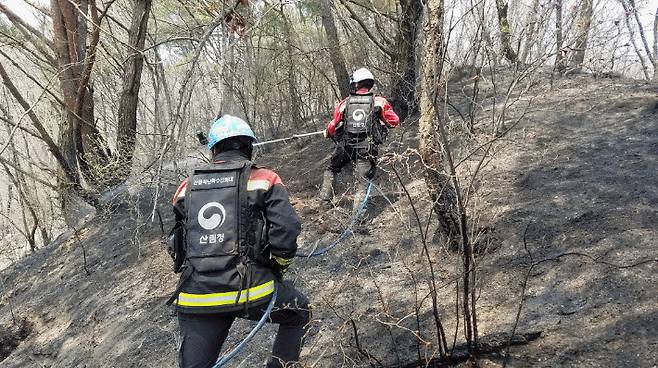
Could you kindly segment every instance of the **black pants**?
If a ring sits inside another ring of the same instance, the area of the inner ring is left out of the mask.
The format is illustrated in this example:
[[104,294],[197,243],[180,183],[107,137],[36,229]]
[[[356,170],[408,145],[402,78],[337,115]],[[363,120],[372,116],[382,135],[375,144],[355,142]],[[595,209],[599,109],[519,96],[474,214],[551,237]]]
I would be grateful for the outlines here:
[[344,166],[351,162],[356,162],[356,171],[359,176],[371,181],[374,177],[376,172],[376,160],[378,153],[377,147],[373,145],[369,147],[356,147],[341,143],[342,144],[337,144],[331,156],[327,169],[335,173],[340,172]]
[[[244,310],[218,314],[190,314],[178,313],[181,342],[179,353],[179,367],[184,368],[210,368],[216,363],[233,321],[238,317],[256,321],[261,319],[268,303],[247,310],[247,316],[244,316]],[[309,300],[290,284],[285,282],[278,284],[278,293],[274,308],[269,318],[269,322],[279,324],[279,328],[272,350],[272,355],[268,361],[267,367],[283,367],[287,363],[298,361],[306,326],[310,320]]]

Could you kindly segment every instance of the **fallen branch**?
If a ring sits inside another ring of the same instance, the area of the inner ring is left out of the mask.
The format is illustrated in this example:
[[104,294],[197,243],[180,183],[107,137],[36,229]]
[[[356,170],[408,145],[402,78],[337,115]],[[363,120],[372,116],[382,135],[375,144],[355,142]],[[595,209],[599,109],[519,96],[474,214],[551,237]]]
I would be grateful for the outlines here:
[[[510,335],[504,333],[485,336],[480,336],[476,351],[479,357],[488,355],[491,356],[499,356],[507,346],[508,342],[511,341],[512,345],[525,345],[541,337],[543,331],[533,331],[520,334]],[[474,358],[472,354],[468,352],[468,347],[465,343],[455,348],[454,352],[447,356],[433,359],[429,361],[417,361],[404,365],[398,368],[409,368],[432,367],[434,368],[454,366],[468,361]]]

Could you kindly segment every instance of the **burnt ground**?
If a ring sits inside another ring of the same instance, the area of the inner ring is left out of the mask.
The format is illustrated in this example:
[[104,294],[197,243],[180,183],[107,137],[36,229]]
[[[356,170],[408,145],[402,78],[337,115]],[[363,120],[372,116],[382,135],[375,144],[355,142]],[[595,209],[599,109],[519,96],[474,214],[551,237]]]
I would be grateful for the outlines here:
[[[530,113],[523,135],[509,144],[513,149],[507,159],[491,167],[490,194],[484,195],[487,206],[501,212],[494,224],[502,243],[484,274],[495,290],[506,284],[518,295],[521,262],[528,262],[530,255],[523,256],[522,235],[527,226],[526,241],[534,261],[572,252],[584,253],[595,259],[589,259],[578,255],[566,256],[539,266],[531,273],[521,323],[528,328],[543,331],[543,337],[529,350],[521,349],[514,353],[518,366],[571,366],[654,367],[658,358],[658,295],[656,291],[658,251],[656,247],[658,215],[658,89],[616,80],[597,81],[580,78],[561,82],[559,95],[550,97],[551,109]],[[488,297],[493,310],[508,316],[509,299]],[[650,259],[655,261],[637,266],[631,265]]]
[[[658,91],[646,84],[618,79],[597,79],[583,76],[552,81],[538,79],[506,113],[506,126],[514,126],[510,133],[494,142],[490,150],[476,149],[492,139],[489,122],[495,97],[499,107],[501,91],[485,80],[475,136],[452,143],[458,160],[476,151],[458,167],[460,183],[467,187],[480,159],[485,163],[475,179],[468,204],[471,238],[478,240],[478,315],[480,336],[491,338],[512,330],[529,264],[536,263],[529,275],[516,332],[541,332],[539,339],[512,348],[509,367],[655,367],[658,359],[657,231],[658,217]],[[0,272],[0,341],[10,352],[1,367],[175,367],[176,325],[174,313],[163,304],[177,281],[161,242],[162,234],[158,217],[151,219],[155,191],[137,186],[67,239],[60,240]],[[416,124],[412,122],[392,135],[365,222],[357,233],[325,255],[297,261],[289,277],[309,295],[314,307],[313,320],[302,356],[305,367],[393,367],[431,359],[438,352],[428,285],[428,263],[422,255],[422,242],[410,202],[390,168],[396,167],[429,235],[429,247],[439,289],[439,314],[451,342],[463,343],[462,321],[455,313],[455,280],[460,274],[459,255],[446,249],[435,232],[417,154]],[[262,152],[257,161],[278,170],[304,223],[300,246],[305,249],[330,243],[349,219],[351,173],[342,174],[335,209],[327,212],[318,207],[317,190],[331,143],[318,140],[291,143]],[[265,359],[276,329],[267,325],[230,367],[256,367]],[[167,201],[184,166],[165,173],[166,190],[156,196],[166,232],[172,223]],[[451,89],[456,108],[466,116],[463,95],[470,87],[468,79]],[[226,347],[239,341],[253,324],[237,321]],[[491,354],[481,358],[481,366],[502,367],[501,355]],[[457,112],[451,112],[454,136],[462,136]],[[153,177],[142,178],[149,188]]]

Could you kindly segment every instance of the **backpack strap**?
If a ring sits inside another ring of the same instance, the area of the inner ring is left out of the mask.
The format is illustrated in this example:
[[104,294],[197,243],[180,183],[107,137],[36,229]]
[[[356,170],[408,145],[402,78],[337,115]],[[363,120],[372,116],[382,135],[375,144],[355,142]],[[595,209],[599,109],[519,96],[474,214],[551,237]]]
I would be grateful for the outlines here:
[[251,214],[251,209],[248,202],[248,192],[247,188],[251,172],[252,163],[249,161],[243,163],[239,176],[238,197],[240,209],[238,215],[238,238],[239,240],[238,249],[240,256],[248,256],[249,248],[249,229]]
[[183,286],[192,274],[194,269],[190,262],[186,262],[181,268],[182,272],[180,279],[177,286],[175,290],[168,300],[166,301],[166,305],[169,306],[177,299],[182,290]]
[[246,161],[241,168],[239,175],[238,197],[240,209],[238,215],[238,252],[240,256],[240,263],[236,265],[240,279],[240,286],[236,298],[236,304],[240,299],[242,291],[246,289],[246,300],[244,304],[244,312],[246,316],[250,303],[249,292],[252,276],[252,265],[253,261],[250,256],[252,250],[255,245],[255,239],[252,228],[253,223],[252,219],[253,211],[249,204],[248,197],[248,183],[253,165],[251,161]]

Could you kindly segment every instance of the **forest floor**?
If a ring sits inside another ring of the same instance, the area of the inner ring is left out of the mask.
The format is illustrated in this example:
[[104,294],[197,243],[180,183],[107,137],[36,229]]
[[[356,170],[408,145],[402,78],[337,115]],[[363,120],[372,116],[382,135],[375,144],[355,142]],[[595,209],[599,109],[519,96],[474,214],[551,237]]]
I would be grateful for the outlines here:
[[[489,147],[493,98],[499,103],[501,90],[486,80],[481,84],[481,113],[477,116],[474,136],[453,142],[456,159],[466,158],[457,170],[461,185],[469,186],[474,175],[468,206],[471,237],[478,243],[478,331],[483,340],[501,340],[514,326],[526,275],[527,281],[516,333],[539,333],[539,338],[511,348],[508,367],[655,367],[658,363],[658,168],[658,89],[637,81],[580,76],[550,81],[544,76],[518,90],[516,103],[509,107],[505,126],[513,129]],[[168,174],[163,194],[137,185],[68,238],[56,242],[0,272],[0,367],[176,367],[177,331],[175,313],[164,304],[177,282],[162,242],[162,231],[157,214],[152,222],[154,196],[167,232],[172,222],[169,199],[184,168],[182,164]],[[364,222],[353,236],[322,256],[297,260],[288,277],[311,298],[315,310],[301,359],[306,367],[421,367],[439,352],[428,284],[430,276],[418,228],[427,228],[429,247],[438,286],[438,313],[450,343],[463,344],[463,319],[456,314],[456,282],[461,274],[459,255],[447,249],[435,232],[417,154],[417,123],[411,122],[390,136]],[[304,223],[299,245],[305,250],[332,242],[350,219],[352,173],[341,174],[335,209],[323,211],[316,196],[325,162],[332,148],[329,141],[309,140],[273,147],[255,160],[276,170],[287,185],[293,203]],[[267,357],[276,326],[266,326],[230,367],[255,367]],[[471,78],[451,85],[452,117],[468,116],[464,99],[472,87]],[[240,341],[254,323],[237,321],[224,349]],[[502,367],[501,352],[481,356],[482,367]],[[410,199],[421,219],[419,224],[410,205]],[[451,130],[458,136],[461,126],[456,122]]]

